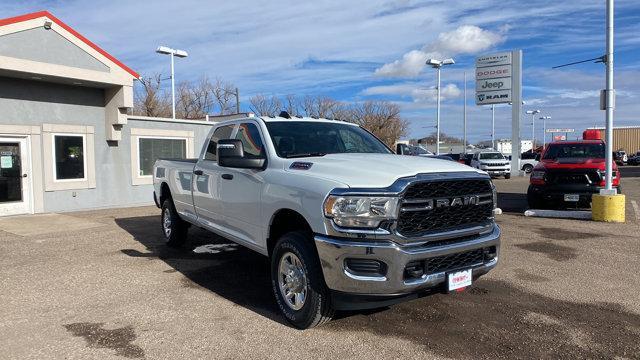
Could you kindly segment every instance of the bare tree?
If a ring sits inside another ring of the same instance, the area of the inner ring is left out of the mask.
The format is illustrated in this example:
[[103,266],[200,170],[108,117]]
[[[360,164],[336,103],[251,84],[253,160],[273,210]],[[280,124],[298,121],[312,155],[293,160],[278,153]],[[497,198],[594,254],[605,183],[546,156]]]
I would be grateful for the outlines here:
[[212,87],[213,93],[218,110],[217,112],[219,115],[223,115],[235,113],[235,87],[233,84],[229,83],[217,78],[215,82]]
[[[229,114],[235,112],[235,85],[217,78],[213,83],[204,75],[197,82],[181,82],[176,88],[176,117],[186,119],[203,119],[209,114]],[[161,87],[162,78],[159,74],[147,77],[143,77],[140,81],[141,86],[135,95],[134,114],[147,116],[162,117],[171,117],[171,102],[170,93]]]
[[304,112],[306,116],[322,118],[331,118],[335,109],[339,103],[335,100],[331,98],[324,96],[312,96],[306,95],[302,102],[302,107]]
[[408,128],[408,122],[400,117],[400,110],[399,105],[385,101],[369,101],[355,105],[353,109],[354,113],[354,117],[352,121],[358,124],[372,133],[391,148],[398,139],[406,135]]
[[252,111],[256,114],[260,116],[270,116],[272,117],[278,115],[282,108],[282,104],[280,100],[277,96],[273,96],[269,97],[261,94],[258,94],[250,98],[250,107]]
[[284,109],[292,116],[297,116],[301,114],[300,107],[300,100],[295,96],[297,95],[289,94],[285,96],[285,100]]
[[161,91],[161,85],[162,79],[161,74],[155,74],[150,76],[140,78],[140,86],[135,93],[134,100],[134,108],[133,113],[136,115],[155,117],[167,117],[171,116],[171,101],[165,92]]

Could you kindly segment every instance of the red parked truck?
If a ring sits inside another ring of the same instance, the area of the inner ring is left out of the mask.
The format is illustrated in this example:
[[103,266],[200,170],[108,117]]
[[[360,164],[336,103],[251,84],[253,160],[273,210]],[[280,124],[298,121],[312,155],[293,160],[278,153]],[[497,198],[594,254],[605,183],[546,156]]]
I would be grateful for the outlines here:
[[[548,144],[542,155],[541,160],[533,170],[531,176],[527,196],[529,207],[537,209],[554,208],[585,208],[590,207],[592,193],[598,193],[605,185],[605,143],[594,133],[588,130],[583,133],[584,140],[578,141],[559,141]],[[613,185],[620,194],[620,175],[615,162],[613,168]]]

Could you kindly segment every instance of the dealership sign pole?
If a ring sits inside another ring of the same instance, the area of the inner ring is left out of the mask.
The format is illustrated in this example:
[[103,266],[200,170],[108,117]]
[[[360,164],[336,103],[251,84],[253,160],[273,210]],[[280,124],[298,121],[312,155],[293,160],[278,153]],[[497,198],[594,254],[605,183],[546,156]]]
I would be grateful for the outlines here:
[[522,50],[516,50],[512,51],[482,56],[476,58],[476,105],[493,105],[501,103],[512,103],[512,150],[511,173],[515,174],[519,173],[519,162],[521,150],[520,135],[520,122],[522,110]]

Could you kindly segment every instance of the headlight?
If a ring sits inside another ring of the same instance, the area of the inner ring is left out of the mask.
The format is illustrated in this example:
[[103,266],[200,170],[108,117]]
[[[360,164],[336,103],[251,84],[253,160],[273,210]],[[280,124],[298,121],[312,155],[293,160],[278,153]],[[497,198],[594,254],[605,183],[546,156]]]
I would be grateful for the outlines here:
[[531,177],[531,179],[538,180],[543,180],[545,175],[545,172],[543,171],[533,171]]
[[324,213],[326,217],[332,218],[335,224],[342,227],[374,228],[378,226],[382,220],[396,219],[399,199],[396,197],[380,197],[358,196],[337,196],[331,195],[326,200],[324,204]]

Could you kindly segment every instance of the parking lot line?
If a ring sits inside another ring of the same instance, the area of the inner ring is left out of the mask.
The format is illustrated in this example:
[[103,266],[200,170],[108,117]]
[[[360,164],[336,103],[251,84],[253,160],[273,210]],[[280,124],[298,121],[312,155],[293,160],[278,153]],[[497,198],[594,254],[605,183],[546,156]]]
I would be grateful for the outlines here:
[[631,203],[633,207],[636,220],[636,221],[640,222],[640,210],[638,204],[635,200],[631,200]]

